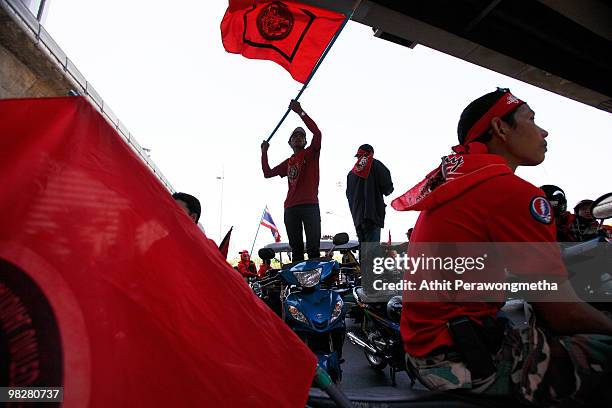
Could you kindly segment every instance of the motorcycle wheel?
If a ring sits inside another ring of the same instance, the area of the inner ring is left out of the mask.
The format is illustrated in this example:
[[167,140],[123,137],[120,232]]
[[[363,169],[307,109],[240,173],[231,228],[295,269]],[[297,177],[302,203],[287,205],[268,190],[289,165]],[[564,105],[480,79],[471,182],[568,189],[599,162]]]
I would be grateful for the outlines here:
[[387,361],[382,357],[377,356],[364,349],[364,352],[366,359],[371,367],[377,370],[383,370],[387,365]]
[[336,384],[340,383],[342,379],[342,373],[335,370],[331,370],[333,371],[328,372],[333,383]]

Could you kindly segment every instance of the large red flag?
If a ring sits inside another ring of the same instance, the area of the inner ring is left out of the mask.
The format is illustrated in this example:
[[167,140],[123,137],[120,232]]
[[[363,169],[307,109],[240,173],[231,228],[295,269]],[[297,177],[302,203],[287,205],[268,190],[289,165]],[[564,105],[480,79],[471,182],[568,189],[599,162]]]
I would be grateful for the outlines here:
[[82,97],[0,100],[0,356],[0,386],[63,386],[65,407],[243,406],[256,407],[304,407],[317,359],[283,322],[252,294],[245,282],[228,265],[217,248],[179,208],[164,187],[108,123]]
[[229,5],[221,24],[222,41],[226,51],[243,55],[248,58],[271,60],[283,66],[295,80],[304,83],[328,44],[342,24],[345,18],[343,14],[295,2],[251,0],[229,0]]

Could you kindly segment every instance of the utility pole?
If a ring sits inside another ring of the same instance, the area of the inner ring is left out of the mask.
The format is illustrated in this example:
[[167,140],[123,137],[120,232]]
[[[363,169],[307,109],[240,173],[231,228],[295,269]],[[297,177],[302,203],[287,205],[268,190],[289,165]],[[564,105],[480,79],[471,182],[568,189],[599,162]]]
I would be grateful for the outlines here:
[[223,205],[223,201],[224,181],[224,167],[222,167],[222,174],[221,176],[217,176],[216,179],[221,181],[220,207],[219,226],[219,243],[223,239],[222,230]]

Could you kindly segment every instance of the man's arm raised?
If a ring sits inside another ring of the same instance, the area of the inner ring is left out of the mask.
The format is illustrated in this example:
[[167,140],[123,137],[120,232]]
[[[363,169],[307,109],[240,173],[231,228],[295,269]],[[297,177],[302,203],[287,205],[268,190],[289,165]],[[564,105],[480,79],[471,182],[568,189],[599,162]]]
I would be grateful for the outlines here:
[[261,145],[261,160],[262,170],[265,178],[270,178],[275,176],[279,176],[283,177],[286,176],[287,166],[287,161],[283,162],[272,169],[270,168],[268,160],[267,152],[269,147],[269,143],[267,141],[263,141]]
[[302,119],[304,123],[313,135],[313,138],[311,144],[312,149],[317,152],[320,151],[321,145],[321,132],[315,122],[306,113],[302,108],[299,102],[294,100],[291,100],[289,108],[298,114]]

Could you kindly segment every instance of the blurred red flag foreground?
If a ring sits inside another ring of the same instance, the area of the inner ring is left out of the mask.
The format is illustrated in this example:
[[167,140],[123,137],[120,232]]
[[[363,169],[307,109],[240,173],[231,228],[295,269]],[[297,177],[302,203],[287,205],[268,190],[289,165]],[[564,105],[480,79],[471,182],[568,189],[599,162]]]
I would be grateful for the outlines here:
[[65,407],[238,406],[261,407],[304,407],[316,365],[316,357],[249,289],[240,276],[230,268],[217,249],[175,203],[168,192],[119,135],[85,99],[78,97],[0,101],[0,386],[63,386]]
[[343,14],[299,3],[283,1],[237,0],[229,0],[229,5],[221,24],[222,41],[227,52],[241,54],[247,58],[271,60],[284,67],[296,81],[304,83],[330,41],[342,25],[345,18]]

